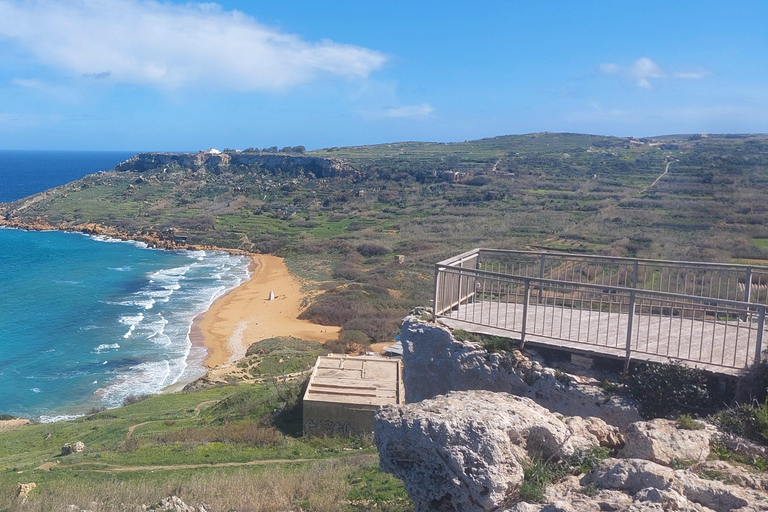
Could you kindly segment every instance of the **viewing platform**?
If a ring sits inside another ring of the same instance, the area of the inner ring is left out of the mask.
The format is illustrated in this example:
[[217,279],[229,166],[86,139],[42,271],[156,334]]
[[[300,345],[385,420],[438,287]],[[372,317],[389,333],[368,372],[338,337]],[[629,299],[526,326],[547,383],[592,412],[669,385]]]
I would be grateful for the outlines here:
[[636,259],[549,252],[475,249],[436,264],[434,291],[435,319],[451,328],[520,339],[523,346],[528,343],[589,354],[623,359],[627,368],[631,360],[662,362],[676,360],[713,373],[735,375],[761,357],[768,295],[768,267],[743,265]]

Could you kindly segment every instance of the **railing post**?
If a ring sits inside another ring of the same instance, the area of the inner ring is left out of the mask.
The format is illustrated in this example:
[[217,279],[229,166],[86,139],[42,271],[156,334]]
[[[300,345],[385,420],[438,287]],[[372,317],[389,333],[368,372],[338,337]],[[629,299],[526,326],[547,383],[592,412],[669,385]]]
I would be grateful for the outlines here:
[[530,300],[530,280],[526,279],[524,287],[524,296],[523,311],[521,333],[521,349],[523,349],[525,344],[526,331],[527,327],[527,320],[528,308]]
[[639,269],[639,263],[636,259],[634,262],[633,274],[632,287],[633,289],[637,289],[638,285]]
[[626,373],[629,369],[631,357],[631,342],[633,325],[635,304],[636,298],[636,292],[633,288],[630,292],[630,296],[628,316],[628,320],[626,340],[626,354],[624,370]]
[[763,336],[764,332],[766,310],[766,306],[760,306],[758,323],[758,327],[756,344],[754,362],[755,363],[761,362]]
[[748,267],[746,271],[745,281],[745,285],[744,302],[749,303],[751,298],[752,273],[752,268]]
[[439,302],[439,282],[440,268],[438,264],[435,267],[434,291],[433,310],[432,320],[435,324],[437,321]]

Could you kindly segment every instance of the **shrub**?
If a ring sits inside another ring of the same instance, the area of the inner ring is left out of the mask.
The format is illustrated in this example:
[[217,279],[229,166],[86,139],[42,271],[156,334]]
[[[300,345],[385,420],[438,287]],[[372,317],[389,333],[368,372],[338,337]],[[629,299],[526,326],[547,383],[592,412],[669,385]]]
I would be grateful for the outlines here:
[[131,405],[136,404],[147,399],[151,397],[151,395],[147,394],[133,395],[135,394],[130,394],[124,398],[123,402],[123,406],[127,406]]
[[331,352],[338,353],[359,353],[367,351],[370,347],[370,339],[364,332],[357,330],[341,330],[338,340],[330,340],[323,345]]
[[476,186],[483,186],[491,183],[491,179],[485,176],[480,175],[482,176],[478,176],[474,177],[466,182],[467,185]]
[[743,404],[732,408],[727,409],[718,413],[715,417],[715,422],[723,431],[750,439],[759,443],[768,445],[768,407],[764,404]]
[[739,403],[765,403],[768,396],[768,360],[764,352],[761,360],[753,364],[742,372],[739,378],[735,395],[735,400]]
[[627,376],[623,389],[632,398],[638,401],[640,405],[639,412],[646,419],[668,416],[681,409],[707,409],[712,407],[712,399],[709,389],[707,376],[703,371],[689,367],[678,361],[660,364],[642,364]]
[[700,430],[704,428],[704,424],[696,420],[691,416],[687,414],[683,414],[678,417],[676,425],[678,429],[687,430]]
[[381,256],[394,252],[391,247],[379,243],[371,242],[367,242],[362,244],[357,247],[357,251],[362,255],[366,257]]

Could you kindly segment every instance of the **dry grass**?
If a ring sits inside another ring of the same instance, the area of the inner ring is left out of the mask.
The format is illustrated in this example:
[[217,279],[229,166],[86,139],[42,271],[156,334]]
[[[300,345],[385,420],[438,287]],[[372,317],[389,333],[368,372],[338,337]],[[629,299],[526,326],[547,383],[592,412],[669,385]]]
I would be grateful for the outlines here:
[[153,505],[168,495],[176,495],[189,505],[204,503],[213,511],[263,512],[297,510],[328,512],[340,510],[350,489],[347,476],[354,467],[363,463],[370,463],[370,457],[361,457],[359,461],[353,458],[342,461],[321,461],[308,465],[229,470],[197,471],[193,474],[175,473],[166,478],[162,473],[153,474],[117,476],[95,479],[82,474],[79,478],[52,481],[38,485],[24,505],[19,502],[11,489],[4,489],[0,495],[0,509],[4,512],[52,512],[67,511],[70,505],[98,512],[130,512],[142,510],[142,505]]

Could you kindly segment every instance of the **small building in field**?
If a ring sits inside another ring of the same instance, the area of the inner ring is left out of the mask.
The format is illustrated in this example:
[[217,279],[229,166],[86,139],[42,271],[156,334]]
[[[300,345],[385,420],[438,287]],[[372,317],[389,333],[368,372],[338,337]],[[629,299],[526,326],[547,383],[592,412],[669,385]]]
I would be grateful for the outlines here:
[[373,416],[379,407],[386,404],[404,404],[404,390],[402,382],[402,360],[375,356],[350,356],[342,354],[331,354],[318,358],[309,381],[303,400],[303,431],[305,435],[353,435],[373,432]]

